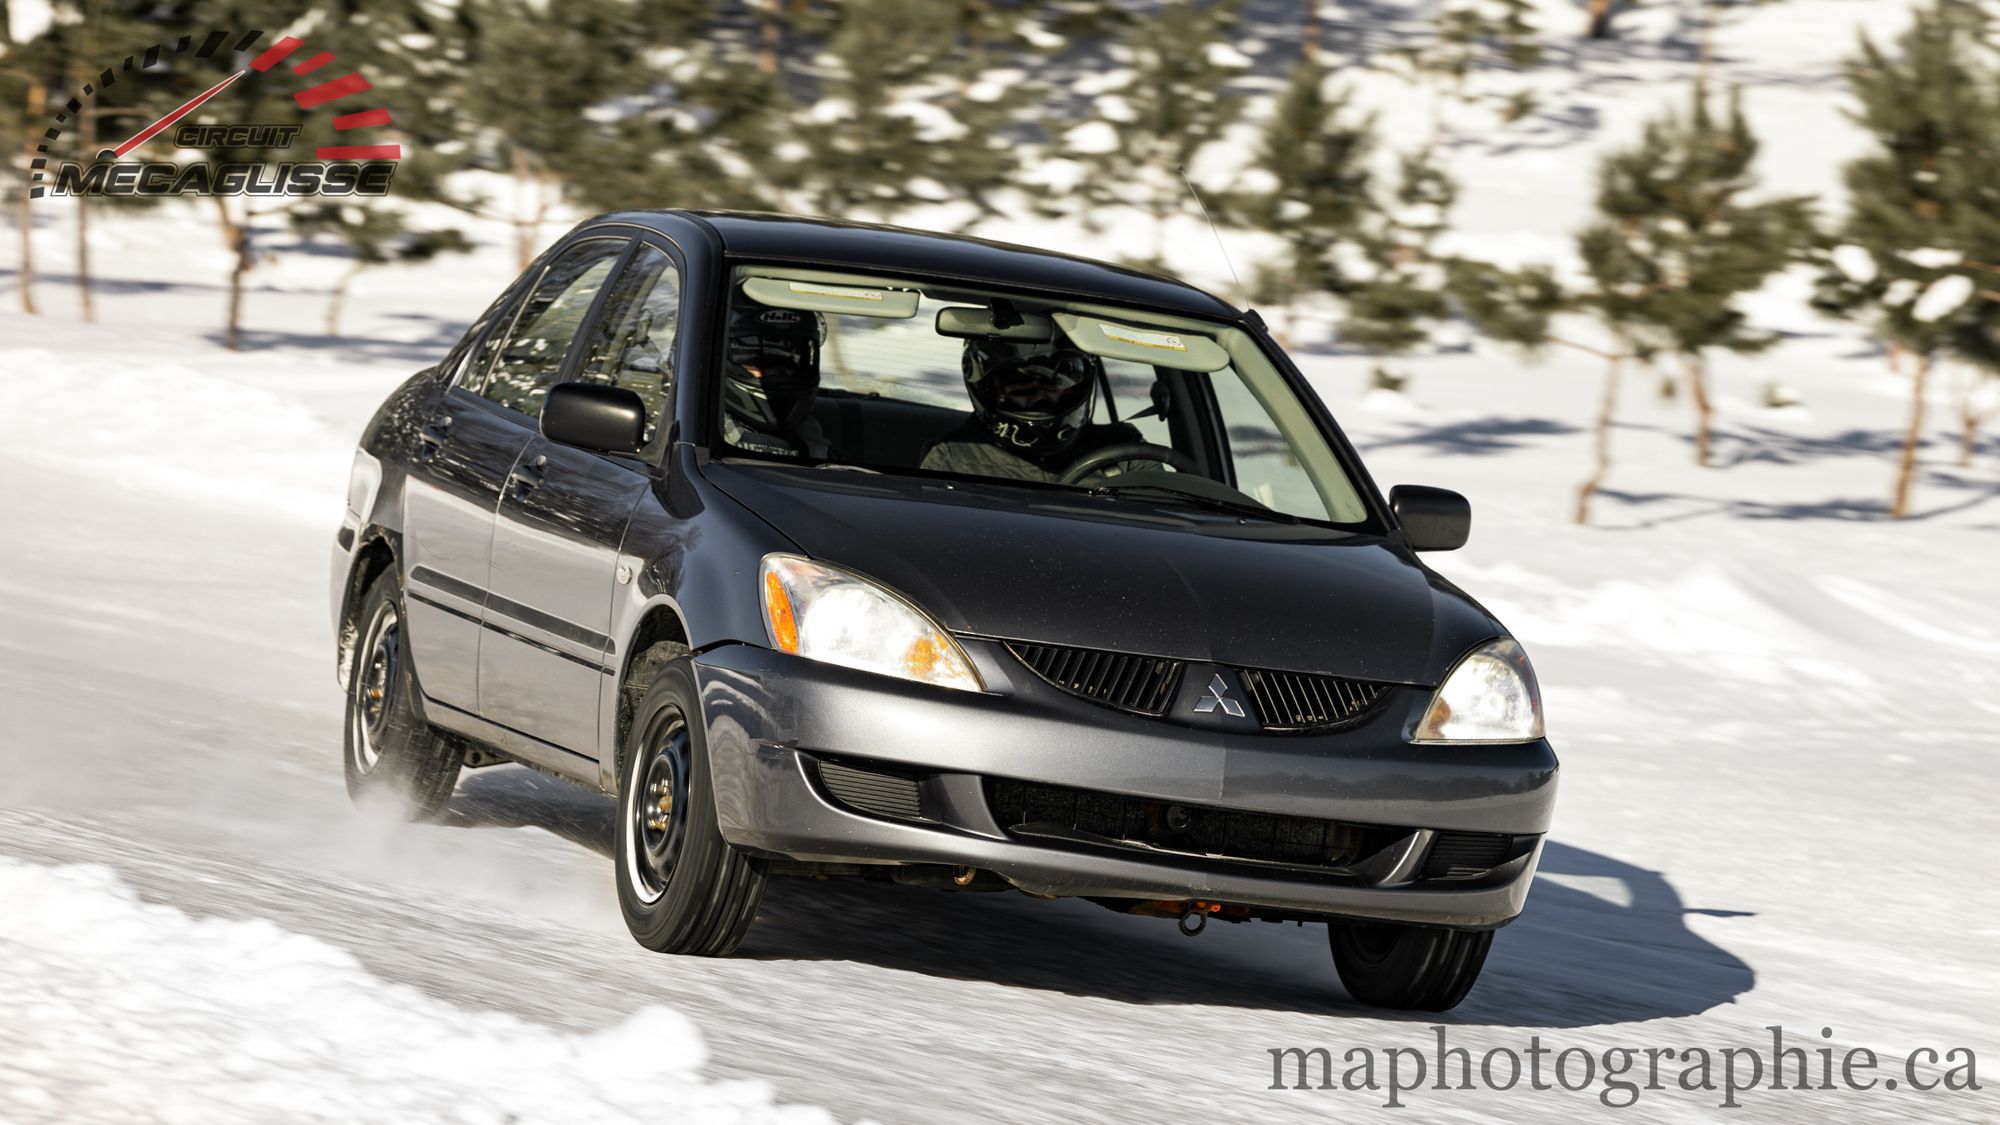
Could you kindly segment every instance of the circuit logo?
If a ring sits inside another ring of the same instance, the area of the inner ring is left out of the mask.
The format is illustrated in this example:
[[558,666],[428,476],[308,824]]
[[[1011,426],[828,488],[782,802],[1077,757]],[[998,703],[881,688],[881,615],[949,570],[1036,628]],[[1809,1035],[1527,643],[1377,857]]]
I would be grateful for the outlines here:
[[[66,124],[80,112],[85,100],[114,85],[122,75],[140,78],[166,58],[214,59],[233,34],[216,30],[196,45],[193,35],[155,45],[104,70],[56,111],[31,164],[30,197],[83,195],[142,196],[381,196],[387,193],[402,150],[399,143],[368,143],[364,132],[392,124],[390,111],[358,99],[373,88],[359,72],[316,81],[290,94],[295,104],[306,112],[329,107],[332,138],[314,145],[312,161],[219,161],[125,160],[127,156],[166,132],[159,144],[195,149],[220,147],[293,148],[307,128],[296,124],[183,124],[185,117],[250,75],[265,73],[302,54],[303,40],[285,35],[217,83],[87,162],[57,161],[51,169],[48,153],[59,145]],[[321,51],[295,59],[287,69],[301,79],[336,61],[333,52]],[[254,29],[237,36],[227,55],[247,53],[264,34]]]

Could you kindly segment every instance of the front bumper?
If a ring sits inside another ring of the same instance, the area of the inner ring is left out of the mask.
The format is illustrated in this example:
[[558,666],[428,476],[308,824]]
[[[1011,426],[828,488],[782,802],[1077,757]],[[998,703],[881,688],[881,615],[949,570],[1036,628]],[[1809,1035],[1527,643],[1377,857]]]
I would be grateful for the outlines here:
[[[990,870],[1022,890],[1039,895],[1218,902],[1253,907],[1266,916],[1341,917],[1481,928],[1505,924],[1522,910],[1552,811],[1558,763],[1546,741],[1516,746],[1415,746],[1405,739],[1430,694],[1428,689],[1400,689],[1361,726],[1327,735],[1255,734],[1201,729],[1122,712],[1067,695],[1035,677],[994,642],[964,641],[990,692],[951,691],[818,663],[747,645],[722,645],[695,658],[721,828],[730,843],[759,852],[809,862],[946,864]],[[1318,819],[1371,827],[1402,841],[1359,874],[1336,877],[1325,872],[1028,836],[1002,826],[988,797],[991,779],[1010,779],[1202,809]],[[916,822],[863,813],[833,797],[818,773],[822,758],[922,773],[931,820]],[[1424,851],[1439,832],[1509,835],[1523,844],[1509,860],[1468,883],[1420,878]]]

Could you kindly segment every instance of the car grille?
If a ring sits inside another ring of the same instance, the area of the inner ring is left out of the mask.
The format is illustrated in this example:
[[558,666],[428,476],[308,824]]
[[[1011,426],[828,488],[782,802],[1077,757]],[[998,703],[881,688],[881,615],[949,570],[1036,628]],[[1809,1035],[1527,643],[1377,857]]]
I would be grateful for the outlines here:
[[1366,714],[1386,693],[1387,685],[1328,676],[1244,669],[1238,673],[1262,726],[1274,730],[1323,729],[1345,725]]
[[1337,868],[1345,866],[1407,832],[1315,818],[1267,814],[1182,805],[1075,788],[991,777],[985,779],[989,805],[1000,827],[1011,834],[1218,859],[1303,867]]
[[819,764],[820,777],[828,792],[840,803],[857,811],[900,820],[933,820],[924,811],[919,777],[914,772],[872,764],[866,768],[830,760],[821,760]]
[[1127,711],[1160,717],[1171,701],[1182,669],[1181,661],[1089,649],[1007,642],[1008,649],[1041,678],[1069,693]]
[[[1006,648],[1045,681],[1070,694],[1133,713],[1162,717],[1172,702],[1185,665],[1184,661],[1111,651],[1007,641]],[[1328,730],[1351,724],[1369,713],[1387,694],[1391,685],[1329,676],[1238,667],[1237,671],[1261,726],[1270,731],[1291,732]]]

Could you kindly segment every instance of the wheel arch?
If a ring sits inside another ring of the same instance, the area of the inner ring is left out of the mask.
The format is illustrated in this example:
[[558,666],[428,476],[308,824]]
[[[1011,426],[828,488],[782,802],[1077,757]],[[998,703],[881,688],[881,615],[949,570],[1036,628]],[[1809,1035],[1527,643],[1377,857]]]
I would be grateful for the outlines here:
[[397,568],[397,545],[389,534],[377,525],[364,531],[353,554],[344,589],[336,633],[337,653],[337,681],[344,692],[350,687],[358,628],[354,614],[363,593],[378,576]]
[[614,793],[622,771],[623,759],[637,704],[651,680],[652,671],[669,660],[691,649],[691,635],[683,612],[672,599],[662,597],[646,607],[622,649],[623,655],[615,687],[616,697],[610,753],[601,758],[600,787]]

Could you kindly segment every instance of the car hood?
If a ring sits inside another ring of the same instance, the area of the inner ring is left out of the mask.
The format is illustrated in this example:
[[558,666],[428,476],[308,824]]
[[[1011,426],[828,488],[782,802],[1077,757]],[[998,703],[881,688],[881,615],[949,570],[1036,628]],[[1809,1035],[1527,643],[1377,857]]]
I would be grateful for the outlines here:
[[908,596],[954,633],[1408,684],[1434,685],[1464,650],[1504,631],[1478,604],[1423,566],[1405,548],[1382,539],[1304,525],[1277,524],[1064,491],[840,471],[713,462],[706,476],[815,559],[868,575]]

